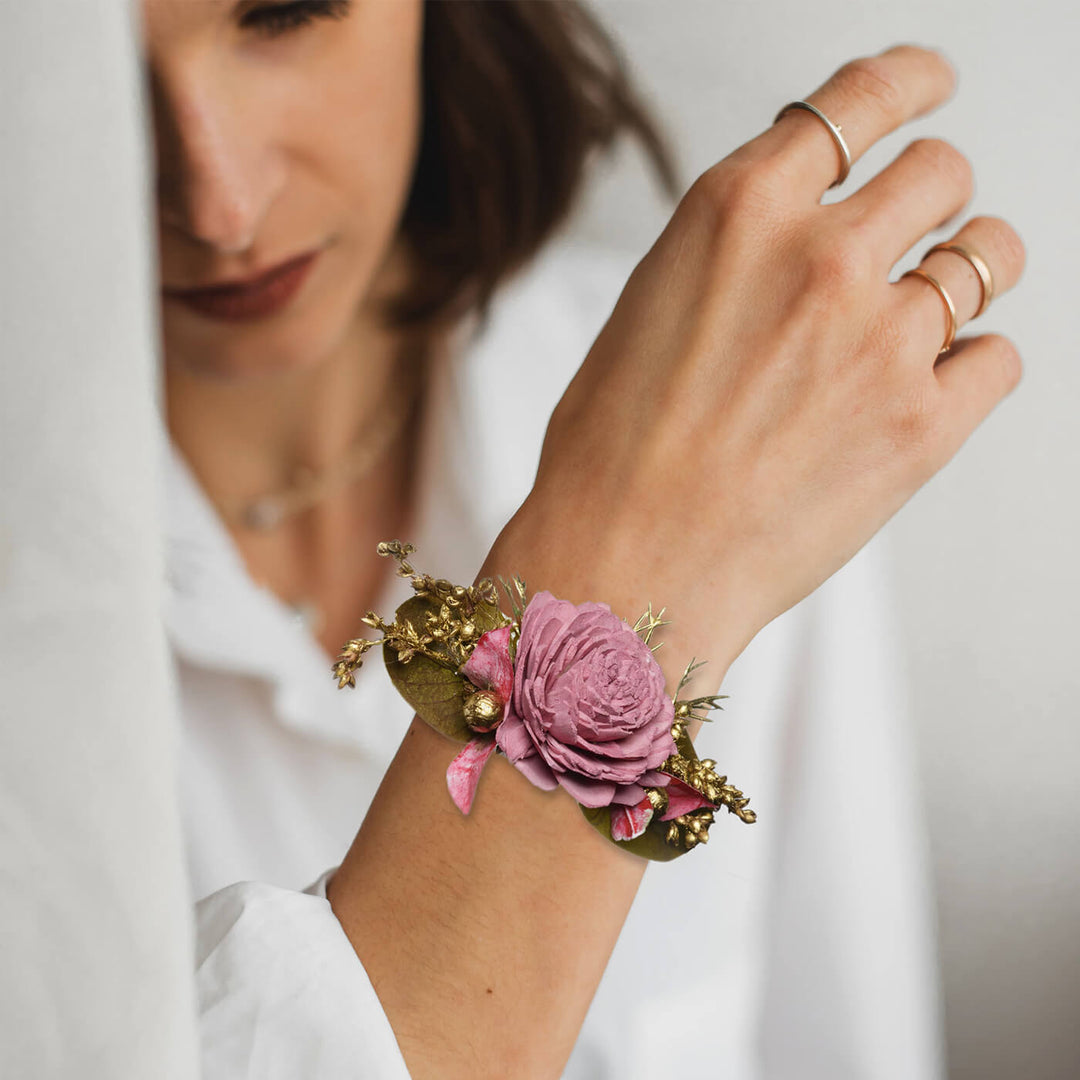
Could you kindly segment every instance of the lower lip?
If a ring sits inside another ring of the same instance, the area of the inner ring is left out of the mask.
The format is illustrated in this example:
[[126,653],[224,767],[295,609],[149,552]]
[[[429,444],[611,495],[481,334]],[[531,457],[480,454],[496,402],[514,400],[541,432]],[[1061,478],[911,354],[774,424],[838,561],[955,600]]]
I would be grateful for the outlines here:
[[256,286],[182,294],[166,292],[166,297],[177,301],[202,315],[226,321],[244,321],[267,317],[283,309],[301,287],[317,257],[317,252],[289,262],[283,270]]

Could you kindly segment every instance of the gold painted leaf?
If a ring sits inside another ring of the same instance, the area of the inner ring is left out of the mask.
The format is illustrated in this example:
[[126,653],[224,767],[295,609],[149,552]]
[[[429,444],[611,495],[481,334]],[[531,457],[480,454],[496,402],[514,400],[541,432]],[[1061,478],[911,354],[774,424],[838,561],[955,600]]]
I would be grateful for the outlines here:
[[675,735],[676,744],[678,756],[690,761],[698,761],[698,756],[692,742],[684,727],[680,726]]
[[494,629],[508,624],[509,620],[496,604],[481,603],[477,605],[473,620],[482,632]]

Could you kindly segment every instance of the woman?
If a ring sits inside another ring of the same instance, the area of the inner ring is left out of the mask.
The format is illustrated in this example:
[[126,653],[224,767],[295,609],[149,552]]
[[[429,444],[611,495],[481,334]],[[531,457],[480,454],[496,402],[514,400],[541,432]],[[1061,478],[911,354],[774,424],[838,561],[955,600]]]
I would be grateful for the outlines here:
[[[318,868],[341,861],[342,833],[362,817],[402,729],[386,722],[368,670],[363,712],[335,706],[340,728],[322,722],[332,684],[307,678],[355,633],[367,609],[388,613],[400,590],[371,552],[387,536],[418,538],[424,566],[450,577],[512,572],[571,600],[601,598],[626,617],[658,599],[673,618],[660,657],[670,684],[691,653],[711,659],[697,692],[710,692],[756,632],[828,579],[952,452],[1019,375],[1015,349],[994,335],[961,343],[935,368],[943,305],[923,281],[887,282],[888,270],[910,245],[960,209],[971,192],[968,167],[950,146],[924,140],[836,208],[817,205],[838,164],[826,128],[804,112],[783,120],[699,179],[641,265],[552,417],[533,491],[519,489],[523,456],[513,434],[553,404],[574,363],[537,375],[527,404],[494,392],[491,359],[459,414],[444,405],[469,382],[450,362],[465,346],[466,313],[532,253],[571,201],[584,150],[626,125],[657,145],[619,80],[594,62],[596,37],[572,50],[572,9],[553,5],[190,4],[145,0],[158,141],[167,403],[177,482],[192,531],[176,530],[174,631],[187,727],[187,809],[197,892],[250,876],[301,887],[301,852],[319,847]],[[511,770],[493,768],[466,830],[444,805],[448,744],[414,724],[389,769],[352,850],[328,885],[330,907],[379,995],[343,967],[340,982],[382,1009],[413,1075],[554,1075],[567,1057],[641,875],[638,862],[598,848],[569,803],[526,788]],[[936,53],[905,46],[848,66],[810,97],[843,127],[853,154],[948,96],[953,72]],[[211,1068],[245,1065],[228,979],[259,953],[247,892],[232,889],[202,906],[202,979]],[[959,233],[991,263],[998,292],[1019,276],[1023,249],[1006,224],[978,218]],[[968,320],[978,307],[978,281],[964,261],[942,251],[927,261]],[[645,1014],[667,1007],[685,1023],[674,980],[649,995],[630,985],[623,995]],[[371,1070],[396,1067],[395,1050],[374,1027],[364,1030]],[[533,179],[563,122],[565,174]],[[301,479],[283,504],[254,498],[289,486],[296,464],[337,485]],[[288,263],[259,289],[211,287]],[[186,595],[216,595],[215,619],[197,622]],[[284,911],[301,898],[263,889],[259,911]],[[600,1037],[584,1074],[619,1067]],[[497,489],[468,531],[459,511]],[[346,962],[343,950],[323,949],[321,975]],[[283,601],[308,614],[310,629],[286,623]],[[532,142],[518,142],[513,110],[534,124]],[[284,941],[304,924],[263,918]],[[441,449],[461,450],[452,467],[434,471]],[[311,1019],[332,1024],[332,1003],[321,1000]],[[671,1039],[667,1061],[701,1042]],[[681,892],[670,885],[663,911],[681,910]],[[450,138],[463,173],[445,172]],[[275,665],[276,655],[298,657],[292,676]],[[339,468],[357,437],[355,473]],[[355,1001],[335,1019],[356,1028]],[[249,1033],[252,1046],[274,1036],[265,1026]],[[711,476],[687,475],[700,454]],[[277,1033],[295,1051],[303,1032]],[[486,544],[513,514],[485,560]],[[515,211],[493,223],[493,205]],[[564,79],[544,81],[561,60]]]

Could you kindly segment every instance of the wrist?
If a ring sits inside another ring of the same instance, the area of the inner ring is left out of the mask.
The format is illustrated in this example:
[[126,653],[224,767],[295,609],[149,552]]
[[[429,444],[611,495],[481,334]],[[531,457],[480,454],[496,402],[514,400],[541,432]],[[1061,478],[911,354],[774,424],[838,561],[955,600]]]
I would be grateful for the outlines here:
[[614,613],[632,624],[651,603],[655,613],[665,607],[665,624],[656,631],[656,639],[664,645],[654,653],[672,690],[692,657],[708,662],[691,677],[687,691],[702,694],[717,690],[728,669],[763,624],[755,619],[755,594],[747,576],[736,571],[735,566],[696,567],[690,553],[676,552],[659,556],[644,535],[633,546],[609,537],[584,534],[576,517],[567,518],[567,508],[530,496],[499,534],[476,578],[522,577],[531,596],[542,590],[574,603],[593,601],[607,603]]

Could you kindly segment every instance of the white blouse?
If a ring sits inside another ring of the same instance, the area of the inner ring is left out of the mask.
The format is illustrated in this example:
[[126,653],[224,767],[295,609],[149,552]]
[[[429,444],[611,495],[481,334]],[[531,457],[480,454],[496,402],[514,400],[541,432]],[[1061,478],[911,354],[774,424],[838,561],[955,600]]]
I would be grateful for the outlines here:
[[[564,1074],[569,1080],[669,1076],[884,1080],[933,1080],[940,1075],[937,989],[927,865],[887,572],[887,536],[879,535],[814,594],[765,628],[730,668],[721,691],[731,695],[697,742],[752,798],[757,825],[719,816],[708,848],[648,871]],[[174,654],[183,728],[181,796],[198,925],[198,981],[205,1079],[407,1077],[396,1042],[366,975],[325,900],[324,880],[344,855],[412,715],[375,658],[363,666],[355,690],[338,690],[326,655],[295,612],[250,577],[236,547],[179,452],[171,446],[167,474],[168,632]],[[423,435],[416,544],[418,565],[450,580],[471,580],[496,535],[531,487],[547,418],[617,298],[633,264],[609,252],[554,246],[498,295],[489,325],[435,375],[437,406]],[[408,582],[392,577],[376,609],[386,616],[409,594]],[[516,418],[510,429],[466,422],[484,411]]]

